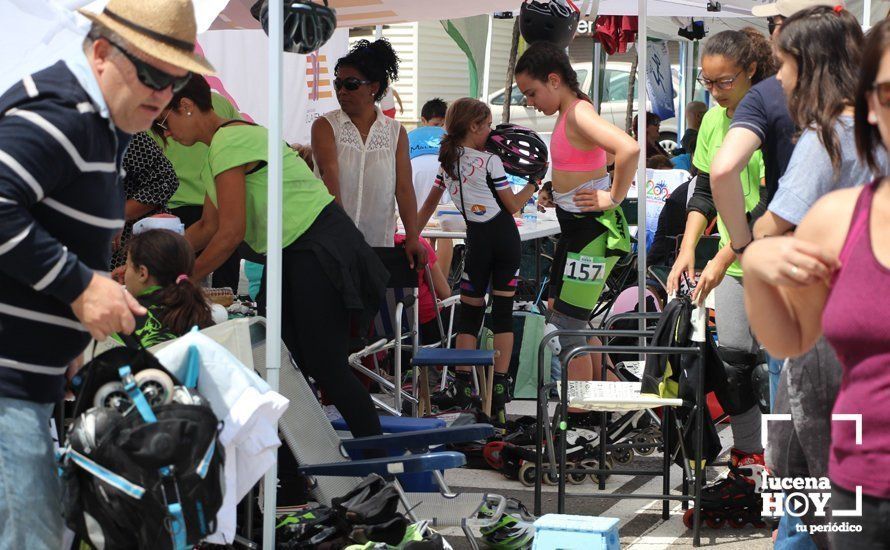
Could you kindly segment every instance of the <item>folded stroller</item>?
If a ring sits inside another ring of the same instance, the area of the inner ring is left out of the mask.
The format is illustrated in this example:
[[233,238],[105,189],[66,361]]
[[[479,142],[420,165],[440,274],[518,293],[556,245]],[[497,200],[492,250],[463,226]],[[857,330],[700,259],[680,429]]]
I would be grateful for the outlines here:
[[215,530],[217,513],[223,500],[223,448],[218,442],[219,422],[210,408],[194,391],[199,359],[196,352],[190,356],[186,383],[181,383],[144,349],[114,348],[93,359],[72,381],[77,396],[74,421],[68,431],[67,442],[60,454],[60,470],[63,488],[62,509],[68,527],[96,549],[143,549],[180,550],[191,547]]

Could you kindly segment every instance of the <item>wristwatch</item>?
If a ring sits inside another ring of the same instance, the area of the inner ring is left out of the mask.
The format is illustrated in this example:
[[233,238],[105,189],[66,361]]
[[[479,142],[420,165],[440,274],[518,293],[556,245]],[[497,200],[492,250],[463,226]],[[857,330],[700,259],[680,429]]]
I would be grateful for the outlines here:
[[741,247],[737,248],[730,242],[730,247],[733,252],[738,256],[742,255],[747,248],[754,240],[752,237],[746,244]]

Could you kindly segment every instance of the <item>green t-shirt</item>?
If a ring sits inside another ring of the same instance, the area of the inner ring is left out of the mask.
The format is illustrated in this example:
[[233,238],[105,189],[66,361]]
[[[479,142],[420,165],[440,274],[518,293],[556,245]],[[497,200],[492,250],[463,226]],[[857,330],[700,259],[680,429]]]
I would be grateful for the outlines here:
[[[170,209],[182,206],[204,205],[206,190],[211,182],[202,180],[202,174],[207,161],[208,146],[199,142],[191,146],[184,146],[169,138],[166,144],[153,132],[149,132],[161,148],[172,165],[180,183],[177,190],[167,203]],[[224,119],[241,119],[240,114],[226,98],[212,91],[211,95],[213,110]]]
[[[246,229],[244,241],[256,252],[265,254],[267,250],[267,150],[268,130],[260,125],[234,124],[218,129],[211,143],[205,173],[210,182],[220,173],[235,167],[260,161],[260,167],[246,176]],[[283,220],[283,247],[290,245],[309,228],[322,210],[334,200],[321,180],[317,179],[305,162],[286,143],[282,142],[283,174],[282,204]],[[211,201],[217,204],[215,183],[207,188]]]
[[[699,171],[710,173],[710,165],[720,147],[731,124],[731,119],[726,114],[726,107],[715,106],[706,112],[699,129],[693,163]],[[741,178],[745,203],[745,211],[749,212],[759,203],[761,183],[765,170],[761,151],[757,150],[741,173]],[[719,215],[717,220],[720,237],[719,246],[722,248],[728,244],[730,239],[728,230]],[[727,274],[736,277],[742,277],[742,268],[737,260],[727,269]]]

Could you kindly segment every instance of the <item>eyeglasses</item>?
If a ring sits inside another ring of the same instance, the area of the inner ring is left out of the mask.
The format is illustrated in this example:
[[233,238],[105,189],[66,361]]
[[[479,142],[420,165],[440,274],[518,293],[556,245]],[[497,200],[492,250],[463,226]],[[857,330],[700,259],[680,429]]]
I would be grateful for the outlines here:
[[784,17],[780,16],[772,16],[767,18],[768,27],[768,31],[770,35],[774,34],[775,30],[783,25]]
[[720,80],[712,80],[704,78],[700,73],[696,80],[706,89],[710,90],[716,87],[717,89],[725,91],[729,90],[733,88],[734,83],[743,71],[742,69],[731,78]]
[[877,100],[882,107],[890,108],[890,80],[885,82],[877,82],[872,85],[872,89],[874,92]]
[[170,113],[174,109],[169,109],[164,116],[160,121],[155,121],[155,125],[163,131],[166,132],[168,129],[166,123]]
[[338,91],[342,88],[344,88],[348,91],[354,91],[358,89],[361,85],[371,84],[373,82],[370,80],[361,80],[355,77],[349,77],[345,79],[335,78],[333,82],[334,87]]
[[190,72],[183,76],[174,76],[153,66],[139,58],[135,56],[119,45],[109,40],[109,43],[119,51],[134,65],[138,79],[142,84],[156,91],[162,91],[172,86],[173,93],[179,92],[187,83],[191,77]]

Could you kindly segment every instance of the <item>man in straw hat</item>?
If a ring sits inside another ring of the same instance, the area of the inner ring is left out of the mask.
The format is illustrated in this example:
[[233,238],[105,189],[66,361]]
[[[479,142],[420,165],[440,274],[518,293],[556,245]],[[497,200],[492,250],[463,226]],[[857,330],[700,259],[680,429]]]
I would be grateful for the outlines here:
[[60,491],[48,426],[53,407],[64,395],[67,368],[87,346],[90,335],[100,340],[115,332],[132,332],[135,316],[145,312],[125,289],[106,276],[113,236],[124,225],[124,193],[120,178],[121,159],[132,133],[146,130],[192,73],[212,74],[212,67],[193,51],[197,32],[191,0],[110,0],[102,13],[80,12],[93,22],[82,51],[69,52],[70,56],[41,71],[27,76],[0,96],[0,548],[56,549],[61,547]]

